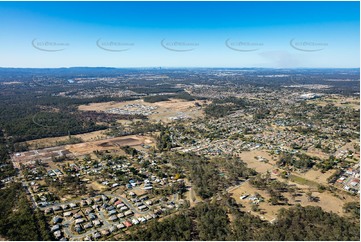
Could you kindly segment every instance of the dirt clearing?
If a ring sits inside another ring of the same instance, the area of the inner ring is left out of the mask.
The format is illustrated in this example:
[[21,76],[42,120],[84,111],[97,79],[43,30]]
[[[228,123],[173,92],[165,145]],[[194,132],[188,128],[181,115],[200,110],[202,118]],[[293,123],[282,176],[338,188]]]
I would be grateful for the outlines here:
[[103,150],[118,150],[121,148],[119,147],[128,146],[139,146],[144,144],[145,145],[154,145],[154,141],[151,137],[135,135],[130,135],[132,136],[128,136],[113,138],[105,140],[94,141],[76,144],[68,145],[64,146],[76,156],[84,155],[87,154],[91,153],[96,150],[102,151]]
[[[273,166],[277,163],[276,162],[268,152],[263,150],[255,150],[253,151],[243,151],[243,152],[239,154],[239,157],[246,163],[248,167],[253,169],[260,173],[264,173],[268,171],[271,171],[276,168]],[[263,159],[267,159],[268,163],[261,161]]]
[[[69,140],[69,136],[61,136],[59,137],[55,137],[38,139],[25,142],[29,149],[30,150],[36,149],[40,149],[50,147],[58,146],[60,142],[64,142],[68,140]],[[101,131],[96,131],[82,134],[74,135],[72,135],[72,137],[76,138],[80,138],[83,142],[93,141],[96,140],[105,139],[107,136],[103,133],[107,132],[104,130],[99,130]]]
[[121,109],[121,110],[144,113],[150,120],[157,121],[169,122],[180,119],[197,118],[203,116],[203,110],[194,104],[198,101],[186,101],[178,99],[170,99],[172,100],[153,103],[144,102],[143,100],[137,100],[122,102],[113,102],[93,103],[86,105],[81,105],[77,108],[82,111],[90,111],[105,112],[112,109]]

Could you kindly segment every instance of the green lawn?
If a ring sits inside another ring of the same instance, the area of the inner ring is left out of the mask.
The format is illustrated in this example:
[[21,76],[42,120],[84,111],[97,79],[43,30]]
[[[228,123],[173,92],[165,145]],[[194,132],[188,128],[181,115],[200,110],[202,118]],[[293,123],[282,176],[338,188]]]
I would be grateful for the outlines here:
[[312,187],[317,187],[319,184],[317,182],[311,181],[301,177],[291,174],[289,177],[289,180],[296,183],[303,185],[306,185]]

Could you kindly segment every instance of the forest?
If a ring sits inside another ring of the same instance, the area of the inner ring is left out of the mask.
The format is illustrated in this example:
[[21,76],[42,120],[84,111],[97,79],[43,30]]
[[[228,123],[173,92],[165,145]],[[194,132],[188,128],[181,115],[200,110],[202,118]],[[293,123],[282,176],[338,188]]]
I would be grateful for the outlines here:
[[[11,144],[8,143],[4,136],[4,134],[0,129],[0,180],[10,177],[16,174],[16,172],[13,166],[10,162],[9,155],[9,150],[8,146],[11,147]],[[0,185],[0,189],[2,185],[2,183],[1,182]]]
[[336,240],[340,241],[353,240],[359,241],[360,235],[360,229],[358,223],[354,223],[333,213],[324,212],[321,208],[309,206],[305,207],[297,206],[287,210],[282,209],[274,223],[264,222],[257,217],[243,211],[237,205],[231,198],[224,197],[222,200],[198,204],[192,209],[180,211],[180,214],[168,217],[159,222],[153,221],[139,230],[133,231],[124,238],[127,240],[160,240],[164,241],[168,240],[236,240],[249,241],[268,240],[266,241],[313,240],[319,241],[326,240]]
[[[113,101],[120,101],[129,100],[129,98],[117,98],[101,97],[82,99],[68,98],[55,96],[51,96],[48,92],[44,91],[40,93],[29,90],[27,91],[18,91],[16,98],[8,95],[0,95],[0,125],[3,129],[3,131],[14,143],[29,140],[47,137],[63,136],[63,135],[84,133],[99,130],[105,129],[109,126],[105,124],[97,124],[101,121],[113,122],[116,118],[130,118],[128,117],[120,117],[116,115],[103,114],[92,112],[84,112],[78,111],[77,106],[82,104],[86,104],[94,102]],[[146,119],[142,115],[134,118]]]
[[233,97],[226,97],[228,98],[218,99],[218,98],[213,100],[212,104],[206,106],[205,111],[206,115],[210,117],[219,118],[226,116],[238,110],[242,109],[246,109],[251,105],[256,105],[255,103],[253,104],[245,99]]
[[8,187],[0,190],[0,234],[10,240],[20,241],[37,240],[53,240],[49,233],[49,229],[44,216],[43,212],[37,211],[39,210],[33,211],[31,208],[25,192],[20,183],[15,183]]
[[239,184],[241,180],[245,180],[257,174],[254,170],[247,167],[245,163],[238,158],[232,157],[217,157],[210,159],[204,156],[200,156],[193,153],[187,153],[183,154],[179,153],[168,153],[165,159],[176,166],[181,168],[189,174],[190,180],[194,186],[195,192],[204,199],[207,199],[212,197],[218,193],[224,191],[228,186]]

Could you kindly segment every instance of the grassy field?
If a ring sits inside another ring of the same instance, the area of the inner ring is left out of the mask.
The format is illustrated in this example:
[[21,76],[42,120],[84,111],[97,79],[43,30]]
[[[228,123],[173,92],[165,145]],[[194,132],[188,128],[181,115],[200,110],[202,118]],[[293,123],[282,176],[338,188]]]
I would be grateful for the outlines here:
[[310,187],[316,187],[320,184],[319,183],[312,181],[306,179],[295,175],[293,174],[292,173],[289,177],[289,180],[299,184],[302,185],[306,185]]

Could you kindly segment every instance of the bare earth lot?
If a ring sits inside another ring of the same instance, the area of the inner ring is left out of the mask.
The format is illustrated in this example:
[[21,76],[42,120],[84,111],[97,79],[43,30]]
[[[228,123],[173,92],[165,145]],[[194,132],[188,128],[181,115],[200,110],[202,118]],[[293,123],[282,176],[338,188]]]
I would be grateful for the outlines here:
[[12,159],[15,167],[20,168],[20,164],[23,163],[31,162],[35,160],[40,159],[44,162],[52,163],[52,156],[58,157],[64,155],[76,157],[79,156],[89,154],[96,150],[102,151],[103,150],[116,150],[121,153],[120,147],[125,146],[130,146],[141,149],[141,144],[153,146],[154,142],[153,138],[147,136],[129,135],[131,136],[126,136],[108,139],[81,143],[54,147],[23,152],[17,153],[12,156]]
[[119,147],[126,146],[140,146],[141,144],[152,145],[155,141],[151,138],[146,136],[130,135],[131,136],[127,136],[114,138],[103,140],[94,141],[76,144],[68,145],[65,146],[66,150],[67,149],[71,152],[76,156],[88,154],[96,150],[109,150],[114,149],[119,150]]
[[[33,149],[38,149],[43,148],[56,146],[57,142],[61,141],[65,141],[69,139],[69,137],[67,136],[61,136],[59,137],[55,137],[38,139],[25,142],[30,150]],[[97,140],[106,138],[106,135],[104,134],[105,130],[101,130],[97,131],[76,135],[72,135],[72,137],[79,138],[81,139],[85,142]]]
[[104,112],[110,109],[114,108],[118,108],[123,109],[126,105],[135,104],[139,104],[145,106],[153,107],[157,107],[153,114],[149,115],[148,118],[155,121],[159,121],[168,122],[172,121],[172,118],[176,117],[183,113],[187,117],[192,118],[203,117],[203,112],[200,108],[195,106],[196,101],[187,101],[176,99],[170,99],[172,100],[153,103],[147,103],[142,100],[138,100],[122,102],[113,102],[93,103],[86,105],[81,105],[77,108],[82,111],[91,111]]

